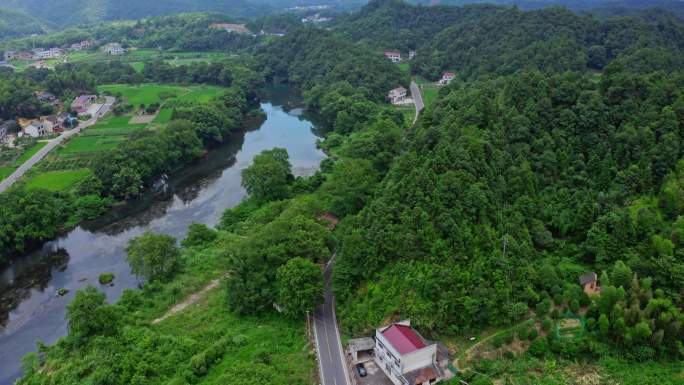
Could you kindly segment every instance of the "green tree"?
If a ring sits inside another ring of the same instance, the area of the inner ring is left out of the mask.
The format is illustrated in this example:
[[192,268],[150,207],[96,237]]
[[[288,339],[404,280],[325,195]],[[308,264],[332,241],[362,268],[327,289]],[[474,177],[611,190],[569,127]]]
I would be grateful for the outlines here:
[[312,311],[316,304],[321,303],[323,299],[323,286],[322,273],[319,266],[307,259],[297,257],[290,260],[284,265],[277,269],[278,304],[282,307],[283,313],[291,317],[301,317],[308,311]]
[[69,340],[73,341],[77,344],[83,344],[87,342],[89,337],[97,335],[112,335],[116,332],[118,325],[118,316],[114,307],[106,304],[106,295],[89,284],[84,289],[77,291],[73,301],[67,305],[66,317],[69,330]]
[[188,248],[188,247],[201,246],[206,245],[212,242],[217,238],[218,234],[216,230],[210,228],[204,224],[198,223],[192,223],[189,227],[188,233],[181,243],[182,246]]
[[132,272],[138,277],[149,281],[162,280],[168,279],[177,269],[179,264],[180,251],[176,245],[176,239],[168,235],[156,234],[150,231],[148,231],[136,238],[130,240],[126,250],[128,254],[127,259],[131,267]]
[[275,148],[271,150],[265,150],[254,158],[253,163],[242,171],[242,184],[250,195],[256,199],[263,201],[277,200],[287,197],[289,190],[289,185],[294,179],[292,174],[287,151],[282,148]]

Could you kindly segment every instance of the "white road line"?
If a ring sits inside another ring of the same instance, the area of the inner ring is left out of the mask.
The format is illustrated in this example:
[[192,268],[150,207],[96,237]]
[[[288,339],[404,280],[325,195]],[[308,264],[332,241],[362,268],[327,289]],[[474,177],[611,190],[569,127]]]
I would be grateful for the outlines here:
[[318,354],[318,360],[320,376],[323,385],[325,385],[325,378],[323,374],[323,370],[322,363],[320,359],[320,350],[317,331],[316,323],[316,319],[314,316],[314,328],[313,326],[314,331],[315,343]]

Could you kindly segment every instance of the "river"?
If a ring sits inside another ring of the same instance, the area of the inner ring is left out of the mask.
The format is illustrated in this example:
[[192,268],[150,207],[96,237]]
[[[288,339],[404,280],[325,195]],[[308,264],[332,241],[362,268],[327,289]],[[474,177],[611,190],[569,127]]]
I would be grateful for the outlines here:
[[[218,222],[224,210],[239,203],[247,195],[241,184],[240,171],[249,165],[254,156],[263,150],[278,147],[287,148],[294,175],[311,175],[317,170],[324,155],[316,146],[317,135],[311,118],[302,111],[299,98],[282,89],[269,91],[261,106],[266,115],[265,121],[234,135],[226,145],[209,153],[205,159],[170,176],[165,188],[146,193],[140,199],[113,210],[98,220],[80,226],[63,236],[44,244],[42,249],[18,259],[15,263],[0,272],[0,385],[11,385],[21,374],[20,360],[22,356],[36,349],[36,340],[50,345],[66,334],[65,307],[72,299],[76,290],[93,283],[105,291],[110,302],[116,301],[125,289],[136,287],[137,281],[132,275],[125,259],[124,248],[130,239],[150,230],[182,238],[191,222],[198,222],[213,226]],[[114,286],[104,287],[97,283],[98,275],[105,272],[113,272],[116,277]],[[62,287],[70,292],[61,298],[57,293]]]

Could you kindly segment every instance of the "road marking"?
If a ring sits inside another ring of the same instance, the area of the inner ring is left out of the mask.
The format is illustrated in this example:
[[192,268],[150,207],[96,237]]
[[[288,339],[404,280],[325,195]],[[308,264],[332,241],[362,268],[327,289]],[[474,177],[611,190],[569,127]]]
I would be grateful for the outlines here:
[[[316,322],[316,318],[314,315],[314,333],[316,348],[318,355],[318,360],[320,376],[323,385],[325,385],[325,377],[323,373],[323,369],[322,364],[320,357],[320,348],[319,344],[318,337]],[[315,312],[314,310],[314,314],[315,316]]]

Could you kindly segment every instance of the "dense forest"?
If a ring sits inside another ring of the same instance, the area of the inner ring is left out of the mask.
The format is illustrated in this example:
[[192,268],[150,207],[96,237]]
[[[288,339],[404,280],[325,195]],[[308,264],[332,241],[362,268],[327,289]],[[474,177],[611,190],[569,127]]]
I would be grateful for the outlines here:
[[0,40],[10,38],[22,37],[28,35],[41,33],[43,32],[43,28],[40,22],[27,14],[9,9],[0,8]]

